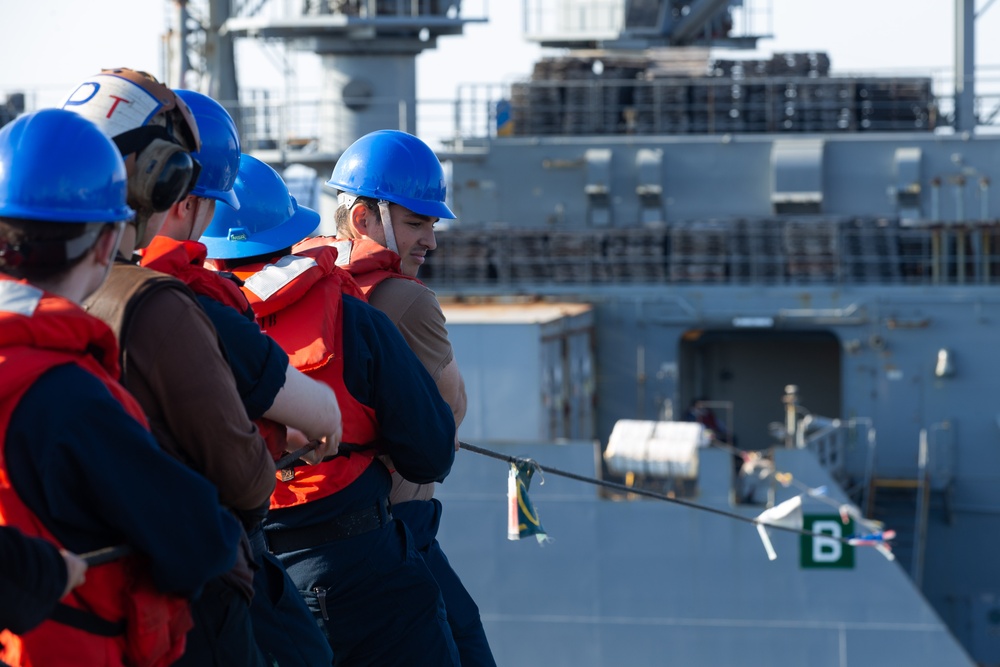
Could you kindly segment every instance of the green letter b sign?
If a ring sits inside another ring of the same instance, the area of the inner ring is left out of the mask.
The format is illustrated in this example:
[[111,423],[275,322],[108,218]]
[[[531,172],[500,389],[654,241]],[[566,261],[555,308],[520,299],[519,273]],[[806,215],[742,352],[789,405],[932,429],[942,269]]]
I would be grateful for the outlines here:
[[854,567],[854,547],[846,544],[840,540],[853,534],[853,521],[843,524],[839,514],[803,515],[803,529],[815,535],[802,535],[800,541],[800,560],[802,568],[845,568],[849,569]]

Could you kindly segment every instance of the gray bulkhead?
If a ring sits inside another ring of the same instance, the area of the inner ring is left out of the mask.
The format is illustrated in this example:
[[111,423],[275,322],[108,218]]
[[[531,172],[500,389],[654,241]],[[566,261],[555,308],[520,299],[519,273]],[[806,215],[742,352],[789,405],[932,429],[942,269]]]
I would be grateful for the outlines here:
[[502,223],[506,226],[556,229],[631,227],[683,220],[706,220],[733,217],[750,219],[772,216],[799,203],[801,213],[831,216],[896,216],[916,220],[953,221],[985,220],[999,215],[1000,201],[993,185],[1000,170],[1000,136],[945,135],[926,133],[811,135],[605,136],[598,138],[546,137],[488,139],[484,150],[456,156],[451,196],[462,227]]

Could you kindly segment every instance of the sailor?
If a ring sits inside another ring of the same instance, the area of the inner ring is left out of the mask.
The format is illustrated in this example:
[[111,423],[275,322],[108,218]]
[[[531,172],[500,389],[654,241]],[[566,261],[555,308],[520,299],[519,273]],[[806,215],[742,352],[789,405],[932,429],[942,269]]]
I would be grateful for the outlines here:
[[[159,234],[144,251],[141,265],[177,277],[190,287],[218,332],[248,417],[256,422],[263,432],[274,435],[268,446],[276,459],[287,449],[284,425],[294,428],[319,445],[302,457],[314,464],[336,452],[342,428],[340,411],[333,391],[323,383],[312,380],[289,364],[288,357],[275,341],[260,330],[253,312],[235,280],[203,266],[207,248],[197,241],[212,218],[217,202],[238,210],[239,202],[233,191],[241,156],[238,132],[233,119],[221,104],[204,94],[186,90],[174,90],[194,114],[201,140],[201,149],[192,154],[202,167],[193,191],[170,208]],[[286,667],[332,664],[332,652],[301,596],[280,594],[295,587],[278,559],[267,551],[260,521],[247,530],[257,568],[253,578],[254,594],[250,609],[256,642],[270,662]]]
[[[61,572],[49,583],[61,592],[74,584],[46,621],[23,636],[0,633],[0,660],[12,665],[83,665],[168,664],[182,652],[191,618],[188,601],[206,582],[233,567],[240,531],[237,521],[219,505],[215,487],[161,450],[152,437],[139,404],[119,383],[118,349],[109,327],[77,306],[106,279],[124,226],[134,216],[126,201],[126,168],[116,147],[92,122],[64,110],[48,109],[24,115],[0,130],[0,378],[0,522],[53,545],[29,570],[2,571],[22,576],[22,585],[36,578],[33,570],[59,558],[58,548],[81,554],[118,546],[123,557],[83,572],[70,558],[71,577]],[[3,606],[3,624],[21,633],[40,620],[30,606]],[[5,529],[4,543],[17,536]]]
[[[342,154],[327,184],[339,191],[339,205],[335,214],[338,236],[338,264],[349,271],[361,287],[369,303],[388,315],[435,381],[440,392],[451,407],[457,425],[461,424],[466,411],[465,385],[447,334],[444,315],[435,294],[416,278],[428,252],[436,248],[434,225],[440,218],[451,219],[455,217],[446,203],[446,186],[442,167],[433,151],[417,137],[395,130],[380,130],[361,137]],[[464,666],[496,665],[475,603],[451,565],[436,538],[442,512],[441,502],[433,497],[434,484],[417,485],[394,473],[391,500],[394,516],[408,526],[424,559],[442,589],[449,620]],[[302,248],[322,242],[322,238],[305,241]]]
[[[109,280],[84,303],[86,309],[107,323],[117,335],[122,349],[122,383],[140,401],[159,445],[215,484],[220,502],[232,510],[246,527],[252,528],[265,513],[274,482],[274,462],[257,428],[248,418],[217,333],[192,291],[178,279],[135,265],[130,260],[136,249],[145,248],[159,231],[172,205],[186,197],[196,184],[201,165],[190,154],[201,147],[197,125],[186,104],[172,90],[144,72],[123,68],[106,70],[82,83],[63,106],[93,120],[119,147],[128,168],[129,203],[137,212],[135,224],[126,228]],[[252,550],[244,533],[235,568],[207,584],[193,605],[195,626],[189,634],[187,651],[176,665],[264,665],[264,658],[254,640],[249,613],[253,579]]]
[[336,249],[325,246],[290,255],[290,248],[318,226],[318,213],[298,205],[275,170],[249,155],[243,155],[235,190],[242,204],[239,211],[220,206],[202,240],[221,269],[235,271],[263,329],[286,350],[294,366],[335,389],[343,415],[344,429],[341,454],[316,466],[285,469],[272,497],[265,529],[270,549],[279,556],[326,633],[338,665],[460,665],[437,583],[416,551],[407,528],[391,516],[388,502],[392,476],[376,455],[388,453],[402,476],[420,484],[443,480],[454,460],[455,426],[453,416],[428,375],[387,317],[364,302],[350,275],[336,267]]

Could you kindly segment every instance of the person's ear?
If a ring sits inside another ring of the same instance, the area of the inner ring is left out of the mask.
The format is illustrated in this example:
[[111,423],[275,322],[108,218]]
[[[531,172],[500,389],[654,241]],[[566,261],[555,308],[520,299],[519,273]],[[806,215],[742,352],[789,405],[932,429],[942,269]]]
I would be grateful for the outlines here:
[[184,220],[193,219],[197,212],[197,208],[199,204],[198,198],[192,195],[189,195],[173,205],[172,212],[176,218]]
[[349,214],[352,228],[359,234],[363,236],[369,236],[368,231],[368,208],[362,204],[356,204],[351,209]]
[[94,261],[101,266],[106,266],[113,263],[120,237],[120,225],[106,225],[102,230],[97,240],[94,245]]

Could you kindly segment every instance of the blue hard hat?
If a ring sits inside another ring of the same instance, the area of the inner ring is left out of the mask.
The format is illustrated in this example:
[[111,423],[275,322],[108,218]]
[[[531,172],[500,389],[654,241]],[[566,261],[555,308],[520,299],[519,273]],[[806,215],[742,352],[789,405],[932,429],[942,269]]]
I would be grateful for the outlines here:
[[304,239],[319,225],[320,217],[315,210],[299,206],[279,174],[271,167],[250,155],[242,154],[234,191],[241,203],[240,210],[218,206],[211,222],[199,241],[208,248],[208,258],[221,259],[242,258],[268,254],[287,248]]
[[379,130],[363,136],[346,149],[338,161],[327,184],[343,192],[359,196],[388,201],[404,207],[418,214],[440,218],[452,219],[456,217],[445,203],[447,190],[442,166],[431,148],[418,138],[405,132],[394,130]]
[[61,223],[118,222],[133,220],[135,213],[127,204],[127,177],[125,165],[117,147],[95,124],[76,113],[59,109],[45,109],[23,115],[0,129],[0,216]]
[[201,141],[201,149],[191,154],[201,165],[201,171],[191,194],[220,201],[234,208],[239,208],[240,204],[233,190],[240,162],[241,149],[238,131],[234,120],[222,105],[209,96],[191,90],[175,89],[175,93],[187,104],[196,121]]

